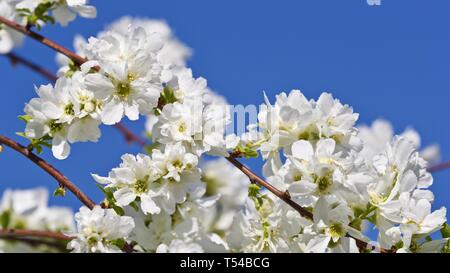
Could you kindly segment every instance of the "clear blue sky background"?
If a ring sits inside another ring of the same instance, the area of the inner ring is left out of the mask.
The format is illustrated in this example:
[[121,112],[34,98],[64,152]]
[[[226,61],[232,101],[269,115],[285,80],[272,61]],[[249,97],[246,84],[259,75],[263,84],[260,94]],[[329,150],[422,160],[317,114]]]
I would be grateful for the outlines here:
[[[263,90],[272,98],[275,94],[295,88],[301,89],[307,96],[316,98],[323,91],[329,91],[359,112],[361,123],[370,123],[379,116],[391,120],[399,132],[410,125],[419,131],[425,144],[437,143],[441,144],[443,158],[450,160],[450,125],[449,118],[450,80],[450,0],[384,0],[380,7],[369,7],[364,0],[323,0],[261,1],[224,0],[218,1],[132,0],[124,1],[91,0],[98,9],[98,18],[94,20],[79,19],[63,30],[58,26],[46,26],[42,33],[70,48],[74,34],[80,33],[85,36],[94,35],[108,23],[124,15],[166,19],[179,38],[194,50],[194,55],[189,63],[196,75],[205,77],[211,87],[227,97],[232,104],[261,104]],[[103,197],[90,176],[91,171],[105,176],[109,170],[119,164],[121,155],[128,152],[137,153],[139,149],[125,144],[120,134],[114,128],[103,126],[101,141],[97,144],[73,144],[71,157],[64,161],[55,160],[48,149],[42,156],[57,167],[98,202]],[[26,143],[14,133],[23,130],[23,123],[16,118],[23,113],[24,104],[35,96],[33,85],[47,84],[46,80],[22,67],[12,69],[6,59],[0,58],[0,85],[2,96],[0,100],[0,133]],[[26,159],[6,148],[0,155],[0,192],[7,187],[24,188],[44,185],[52,191],[56,185],[53,179]],[[56,72],[54,53],[49,49],[28,39],[24,46],[16,52]],[[436,175],[433,190],[436,194],[435,207],[450,206],[450,170]],[[70,193],[64,198],[52,198],[51,203],[70,206],[77,210],[80,204]],[[144,120],[134,123],[126,122],[135,132],[142,132]],[[253,169],[260,169],[260,158],[247,162]]]

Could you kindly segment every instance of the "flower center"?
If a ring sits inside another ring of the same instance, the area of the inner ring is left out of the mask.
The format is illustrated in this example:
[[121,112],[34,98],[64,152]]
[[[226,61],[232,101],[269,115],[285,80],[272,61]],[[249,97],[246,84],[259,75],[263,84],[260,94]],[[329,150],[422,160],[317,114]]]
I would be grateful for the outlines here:
[[147,192],[148,188],[148,176],[147,176],[143,178],[145,179],[139,180],[138,180],[134,183],[133,188],[135,192],[135,193],[140,194]]
[[182,133],[186,132],[187,128],[187,127],[185,122],[181,122],[178,127],[178,131],[181,133]]
[[318,193],[321,194],[328,194],[329,192],[329,190],[333,183],[332,172],[328,172],[328,173],[322,176],[316,176],[314,180],[318,187]]
[[71,103],[67,105],[66,105],[64,109],[64,113],[67,115],[71,116],[75,115],[74,105]]
[[51,120],[48,125],[50,128],[51,133],[56,133],[62,130],[63,128],[63,124],[61,123],[57,123],[57,121],[55,120]]
[[125,99],[129,96],[132,90],[129,82],[119,82],[116,87],[117,92],[116,93],[120,98]]
[[336,242],[338,238],[342,237],[344,234],[344,229],[342,225],[343,224],[337,223],[333,223],[329,228],[330,234],[334,241]]

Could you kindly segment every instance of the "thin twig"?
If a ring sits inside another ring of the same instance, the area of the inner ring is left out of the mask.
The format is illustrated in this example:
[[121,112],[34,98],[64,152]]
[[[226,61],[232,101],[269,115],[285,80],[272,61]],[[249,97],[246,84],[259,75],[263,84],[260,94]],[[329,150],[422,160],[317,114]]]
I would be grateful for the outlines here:
[[47,79],[53,82],[57,80],[57,76],[52,73],[51,72],[32,62],[12,52],[5,54],[4,56],[8,58],[13,66],[18,65],[16,64],[21,64],[27,67],[33,71],[41,75]]
[[71,240],[72,238],[60,233],[56,232],[46,231],[26,230],[2,229],[0,229],[0,239],[7,241],[16,242],[18,241],[29,245],[33,247],[44,245],[57,249],[61,251],[67,251],[67,241]]
[[87,196],[74,184],[67,178],[58,170],[41,158],[35,154],[25,147],[11,139],[4,136],[0,135],[0,144],[3,144],[9,147],[23,155],[49,174],[58,181],[59,185],[64,187],[71,191],[81,202],[89,208],[93,210],[95,203]]
[[72,240],[73,238],[62,233],[49,231],[32,230],[18,229],[0,229],[0,238],[20,238],[24,237],[33,238],[50,239],[68,241]]
[[440,163],[439,164],[432,166],[428,168],[428,171],[432,173],[438,172],[448,169],[450,169],[450,161],[446,162]]
[[146,143],[146,141],[142,138],[135,134],[122,124],[120,123],[114,125],[116,129],[117,129],[121,132],[125,139],[125,141],[129,144],[133,143],[137,143],[140,146],[145,147]]
[[0,23],[4,24],[9,27],[18,31],[25,35],[30,37],[35,40],[65,55],[71,59],[77,65],[82,65],[86,60],[86,59],[73,52],[62,46],[33,31],[24,26],[0,16]]
[[284,192],[279,190],[272,185],[261,178],[257,175],[251,170],[240,162],[234,157],[227,157],[226,159],[237,168],[242,172],[254,183],[256,183],[264,187],[276,196],[281,199],[297,211],[301,216],[313,220],[313,214],[292,200],[288,192]]

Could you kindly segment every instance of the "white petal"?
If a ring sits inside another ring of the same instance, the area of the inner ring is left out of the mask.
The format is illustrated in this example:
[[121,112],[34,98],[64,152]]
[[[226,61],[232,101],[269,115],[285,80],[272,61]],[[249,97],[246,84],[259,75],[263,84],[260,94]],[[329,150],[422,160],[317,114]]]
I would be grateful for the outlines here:
[[409,171],[405,173],[402,179],[401,178],[400,192],[409,192],[413,190],[416,186],[418,182],[417,176],[415,175],[413,171],[409,170]]
[[111,182],[112,181],[108,178],[110,177],[102,177],[96,174],[91,174],[91,175],[94,179],[97,182],[101,184],[110,184]]
[[136,194],[134,194],[132,190],[128,188],[123,188],[114,192],[114,197],[116,200],[116,204],[121,207],[129,205],[132,202],[136,199]]
[[53,138],[52,145],[52,150],[53,154],[57,159],[61,160],[65,159],[69,156],[70,152],[70,146],[68,142],[63,138],[58,135],[57,135]]
[[335,147],[336,145],[334,140],[332,139],[322,139],[324,140],[320,140],[317,145],[317,156],[320,157],[328,157],[332,155],[335,149]]
[[0,54],[3,54],[8,53],[13,49],[14,45],[13,39],[10,36],[7,32],[6,30],[0,30]]
[[146,214],[150,213],[151,214],[159,214],[161,210],[156,204],[150,197],[146,195],[142,195],[141,198],[141,205],[142,211]]
[[50,102],[44,102],[42,105],[42,111],[47,118],[52,119],[56,119],[60,118],[63,113],[63,109],[60,107],[58,107],[54,104]]
[[70,143],[79,142],[84,142],[88,141],[97,142],[100,137],[101,133],[99,128],[100,122],[94,119],[88,117],[83,119],[78,120],[71,124],[68,130],[68,140]]
[[86,5],[84,6],[78,6],[73,8],[81,17],[88,18],[95,18],[97,15],[97,11],[95,7],[94,6],[90,6]]
[[67,7],[62,5],[58,5],[52,12],[53,15],[56,21],[62,25],[60,26],[67,26],[69,22],[73,21],[76,17],[76,14],[68,9]]
[[295,142],[292,146],[292,154],[295,158],[305,160],[310,160],[312,157],[314,153],[313,147],[312,146],[309,142],[302,140]]
[[85,80],[85,81],[87,89],[93,92],[96,98],[100,99],[104,99],[111,95],[114,91],[114,87],[112,83],[104,76],[99,73],[93,73],[86,75]]
[[139,119],[139,106],[136,104],[131,106],[127,105],[125,107],[125,114],[130,120],[134,121]]
[[123,104],[114,100],[109,101],[104,107],[101,115],[102,121],[104,124],[108,125],[112,125],[118,123],[122,118],[124,114],[124,108]]

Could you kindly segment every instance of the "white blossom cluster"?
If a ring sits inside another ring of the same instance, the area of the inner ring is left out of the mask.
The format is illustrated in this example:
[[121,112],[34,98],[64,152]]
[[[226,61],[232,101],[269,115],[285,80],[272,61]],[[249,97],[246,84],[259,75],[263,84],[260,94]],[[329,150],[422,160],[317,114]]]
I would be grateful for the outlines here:
[[74,239],[70,241],[67,247],[73,251],[71,252],[85,252],[114,253],[121,252],[127,238],[134,227],[134,220],[130,217],[117,215],[115,211],[111,209],[103,209],[99,206],[95,206],[92,210],[86,207],[81,207],[79,212],[75,214],[75,219],[77,223],[77,232],[66,233],[75,237]]
[[[54,88],[50,85],[38,87],[37,91],[39,98],[32,99],[25,107],[26,114],[23,118],[27,123],[24,135],[38,143],[50,141],[54,156],[59,159],[65,159],[70,155],[70,143],[90,141],[95,142],[100,138],[100,124],[112,125],[121,121],[125,116],[131,120],[138,120],[140,115],[149,115],[155,127],[152,140],[164,144],[179,143],[198,156],[204,152],[226,154],[226,148],[233,148],[225,142],[224,131],[229,119],[229,114],[225,105],[211,104],[219,99],[213,99],[212,92],[207,88],[206,80],[202,78],[194,78],[190,69],[180,66],[181,60],[172,56],[170,50],[165,50],[165,40],[159,32],[152,32],[155,28],[150,27],[144,28],[131,26],[125,31],[120,26],[99,34],[97,38],[90,38],[87,43],[80,43],[80,51],[89,61],[82,65],[80,69],[70,65],[62,68],[65,72],[57,81]],[[169,60],[179,60],[175,63],[170,64]],[[175,43],[170,39],[169,46]]]
[[[191,70],[184,66],[190,50],[180,43],[171,34],[170,28],[162,21],[122,18],[96,37],[87,40],[78,37],[75,42],[77,53],[90,60],[78,68],[72,62],[58,55],[58,60],[62,66],[55,86],[42,86],[36,90],[40,97],[31,100],[25,108],[26,115],[22,117],[26,122],[25,136],[37,143],[47,143],[51,145],[55,158],[65,159],[70,153],[70,142],[97,141],[100,136],[99,124],[111,125],[120,122],[123,117],[136,121],[141,114],[148,117],[147,128],[154,144],[149,154],[122,155],[122,163],[105,177],[93,175],[94,179],[103,186],[106,195],[105,203],[109,208],[106,213],[99,206],[94,209],[95,213],[84,208],[76,216],[79,232],[72,235],[77,237],[68,246],[75,252],[110,252],[122,249],[117,246],[126,242],[134,246],[136,251],[178,252],[188,249],[197,252],[227,250],[227,245],[216,232],[210,230],[222,231],[231,225],[233,215],[242,207],[247,190],[248,180],[238,170],[226,165],[230,173],[243,182],[228,190],[223,180],[219,190],[212,169],[205,178],[199,168],[199,160],[204,153],[227,156],[240,140],[235,135],[225,136],[225,128],[231,119],[225,101],[208,89],[205,78],[194,78]],[[115,237],[118,234],[106,230],[123,225],[109,221],[124,221],[122,241]],[[217,202],[222,192],[235,203]],[[207,163],[212,168],[225,166],[226,162]],[[233,188],[240,192],[240,202],[233,199]],[[101,234],[115,234],[113,237],[102,237]]]
[[258,143],[263,156],[267,160],[264,170],[269,182],[281,190],[288,191],[293,200],[313,213],[313,219],[308,220],[295,215],[290,217],[281,210],[277,212],[279,200],[273,200],[264,194],[254,195],[254,203],[249,201],[247,207],[233,225],[238,230],[231,234],[234,250],[256,252],[260,251],[283,252],[289,251],[320,252],[341,252],[358,251],[354,240],[346,237],[349,233],[353,237],[368,241],[363,232],[363,224],[368,223],[378,229],[378,241],[373,244],[379,247],[407,252],[431,251],[430,244],[434,247],[433,251],[440,251],[447,239],[432,241],[429,235],[441,229],[446,220],[446,209],[430,210],[435,195],[427,189],[432,185],[433,178],[427,171],[427,163],[416,150],[417,142],[411,141],[411,137],[387,135],[390,139],[380,148],[370,146],[373,136],[367,128],[360,133],[354,126],[358,117],[349,106],[342,104],[327,93],[323,93],[318,100],[307,100],[299,90],[293,90],[289,94],[281,93],[272,106],[266,97],[266,104],[259,114],[258,125],[260,129]]
[[[130,247],[136,252],[361,252],[354,238],[368,242],[375,238],[366,232],[367,227],[377,229],[377,237],[369,246],[402,252],[440,252],[447,244],[447,238],[433,240],[431,235],[446,226],[446,208],[432,210],[434,195],[429,189],[434,179],[427,170],[429,163],[439,159],[439,149],[434,146],[419,153],[420,138],[414,130],[408,130],[397,136],[386,121],[377,121],[370,127],[355,127],[359,115],[328,93],[324,93],[316,100],[306,98],[299,90],[278,94],[273,105],[266,95],[257,117],[257,123],[249,125],[247,132],[239,136],[226,132],[232,118],[226,101],[210,90],[204,78],[194,76],[185,63],[192,52],[177,40],[165,22],[124,17],[87,41],[80,37],[75,40],[76,52],[87,61],[79,67],[66,58],[58,57],[61,67],[56,85],[43,85],[36,89],[38,96],[26,104],[23,119],[26,123],[24,136],[31,140],[31,148],[39,150],[48,145],[57,159],[66,159],[70,154],[70,143],[96,141],[101,137],[100,125],[114,125],[126,118],[133,121],[143,116],[147,117],[146,130],[152,143],[140,155],[124,154],[120,165],[112,169],[107,176],[92,175],[106,196],[102,204],[91,210],[83,206],[75,216],[76,228],[67,234],[74,237],[67,247],[74,252],[121,252]],[[224,157],[257,157],[259,153],[264,161],[262,172],[267,181],[313,215],[312,219],[303,217],[279,198],[256,185],[224,159],[202,162],[206,155]],[[83,15],[93,10],[83,1],[64,1],[69,7]],[[30,4],[39,1],[21,1]],[[69,4],[78,3],[77,9]]]
[[[46,188],[34,188],[36,189],[18,190],[5,190],[0,201],[0,227],[3,229],[19,229],[56,231],[63,232],[71,232],[75,229],[73,213],[69,208],[55,206],[49,207],[48,202],[49,194]],[[47,248],[43,245],[34,246],[24,243],[0,240],[0,252],[32,252],[51,251],[51,248]]]
[[[385,147],[391,140],[395,134],[393,127],[387,120],[379,119],[374,121],[370,127],[366,126],[367,125],[358,126],[359,136],[365,144],[361,154],[366,160],[370,160],[375,155],[383,151]],[[440,161],[440,148],[436,143],[420,150],[420,156],[428,162],[431,163],[436,163]],[[402,137],[408,138],[413,144],[416,149],[421,149],[421,138],[418,132],[411,128],[408,128],[399,135]]]
[[[66,26],[75,19],[77,15],[87,18],[95,18],[97,14],[96,8],[92,6],[88,5],[88,0],[66,0],[62,1],[58,0],[0,0],[0,16],[13,21],[22,25],[31,25],[36,26],[40,29],[44,24],[57,22],[62,26]],[[10,52],[15,47],[19,46],[22,42],[23,36],[6,26],[0,25],[0,53],[2,54]]]

